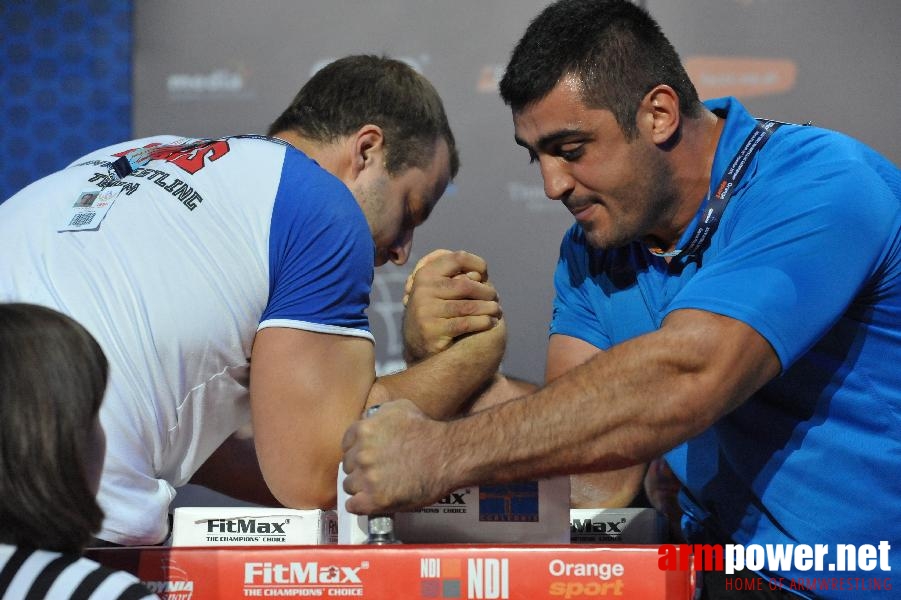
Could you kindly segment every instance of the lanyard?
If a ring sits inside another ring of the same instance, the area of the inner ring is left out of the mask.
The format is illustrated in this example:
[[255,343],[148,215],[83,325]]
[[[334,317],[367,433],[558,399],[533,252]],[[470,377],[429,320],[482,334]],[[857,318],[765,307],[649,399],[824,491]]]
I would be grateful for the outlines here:
[[657,256],[665,257],[678,256],[692,257],[700,253],[717,228],[721,217],[737,185],[745,173],[752,159],[768,140],[772,134],[782,123],[775,121],[758,121],[754,129],[747,137],[738,153],[734,156],[719,185],[715,194],[711,196],[708,191],[709,203],[694,234],[683,248],[664,253],[651,252]]

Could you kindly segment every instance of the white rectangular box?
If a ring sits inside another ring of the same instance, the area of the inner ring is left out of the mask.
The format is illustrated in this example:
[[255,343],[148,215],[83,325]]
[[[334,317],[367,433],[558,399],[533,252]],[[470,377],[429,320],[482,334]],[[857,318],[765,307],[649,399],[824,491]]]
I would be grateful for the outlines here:
[[333,511],[245,507],[178,507],[173,512],[172,546],[277,546],[337,544],[337,514]]
[[[569,505],[570,495],[569,476],[545,480],[498,485],[473,486],[454,491],[437,503],[412,512],[394,514],[396,536],[402,543],[501,543],[568,544],[570,539]],[[367,537],[367,518],[347,513],[343,508],[343,502],[347,497],[339,486],[339,544],[363,544]]]
[[662,544],[665,524],[662,515],[652,508],[625,508],[609,509],[597,508],[595,509],[570,509],[570,543],[601,544],[621,543],[626,544]]

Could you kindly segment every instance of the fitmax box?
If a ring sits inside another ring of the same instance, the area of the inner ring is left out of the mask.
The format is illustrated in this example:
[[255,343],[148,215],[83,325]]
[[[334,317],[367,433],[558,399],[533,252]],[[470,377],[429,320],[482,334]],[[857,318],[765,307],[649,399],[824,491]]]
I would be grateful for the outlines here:
[[333,511],[253,507],[178,507],[173,512],[172,546],[280,546],[337,544],[337,514]]
[[[396,537],[403,543],[431,544],[458,543],[498,543],[567,544],[570,540],[569,502],[570,498],[570,485],[568,476],[553,479],[497,485],[472,486],[454,491],[436,503],[411,512],[398,513],[394,515]],[[339,485],[338,520],[339,544],[365,544],[368,529],[367,518],[348,513],[343,508],[347,496]]]
[[659,544],[664,540],[665,520],[659,512],[652,508],[620,508],[614,509],[595,508],[591,509],[570,509],[570,543],[601,544]]

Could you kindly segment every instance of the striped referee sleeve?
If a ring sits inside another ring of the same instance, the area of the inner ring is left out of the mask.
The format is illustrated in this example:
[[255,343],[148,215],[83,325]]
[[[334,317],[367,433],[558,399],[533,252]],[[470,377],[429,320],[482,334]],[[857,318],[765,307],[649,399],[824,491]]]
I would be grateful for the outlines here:
[[[9,588],[13,579],[29,556],[30,552],[22,549],[16,549],[8,558],[0,570],[0,593],[5,594]],[[0,596],[1,599],[5,596]]]
[[82,557],[38,550],[32,551],[18,548],[0,568],[0,599],[5,600],[141,600],[157,598],[132,575],[122,571],[114,570]]
[[47,592],[50,588],[58,579],[64,570],[79,560],[78,556],[64,555],[59,555],[58,557],[50,561],[36,577],[34,582],[26,594],[24,600],[42,600],[50,597]]

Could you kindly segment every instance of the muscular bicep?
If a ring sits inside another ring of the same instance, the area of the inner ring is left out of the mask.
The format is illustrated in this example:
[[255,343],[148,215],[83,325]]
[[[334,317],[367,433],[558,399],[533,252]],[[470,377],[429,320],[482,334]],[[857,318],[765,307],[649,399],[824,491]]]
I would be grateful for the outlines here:
[[549,339],[547,354],[545,381],[550,382],[574,367],[582,364],[592,357],[601,352],[599,348],[581,339],[561,334],[552,334]]
[[[699,412],[709,417],[710,424],[737,407],[781,371],[781,364],[775,351],[766,338],[749,325],[737,319],[702,310],[685,309],[672,312],[666,317],[660,330],[654,334],[653,353],[660,353],[659,362],[664,375],[668,373],[668,364],[677,367],[672,374],[678,376],[671,389],[677,385]],[[665,376],[660,379],[666,385]]]
[[336,492],[335,482],[341,454],[340,443],[345,430],[360,415],[374,380],[374,351],[372,343],[366,338],[318,333],[297,329],[272,327],[263,329],[256,335],[252,353],[250,391],[256,449],[263,475],[276,498],[287,506],[301,508],[325,508],[333,505]]

